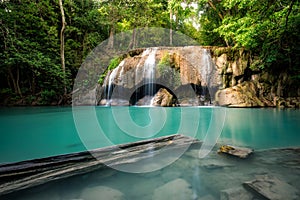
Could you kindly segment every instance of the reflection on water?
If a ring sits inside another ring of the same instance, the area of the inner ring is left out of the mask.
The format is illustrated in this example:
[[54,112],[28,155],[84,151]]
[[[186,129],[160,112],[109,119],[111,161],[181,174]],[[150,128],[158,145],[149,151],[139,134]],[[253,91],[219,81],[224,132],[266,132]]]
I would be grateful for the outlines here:
[[[0,108],[0,163],[7,162],[13,162],[81,151],[85,151],[86,147],[83,145],[75,126],[71,107],[36,107],[32,108]],[[277,147],[300,146],[300,110],[258,109],[226,109],[226,115],[225,124],[218,142],[251,147],[255,149],[265,149]],[[215,107],[182,107],[180,108],[154,108],[157,109],[164,109],[167,116],[162,129],[157,133],[152,136],[152,138],[179,133],[187,135],[194,136],[193,129],[197,128],[196,137],[202,141],[205,137],[212,118],[212,113]],[[106,137],[114,144],[119,144],[132,142],[145,139],[143,132],[133,134],[124,132],[116,123],[113,113],[122,112],[125,109],[129,109],[130,116],[137,126],[147,126],[151,121],[149,114],[149,107],[117,107],[112,113],[112,108],[108,107],[95,107],[97,119]],[[103,143],[99,142],[92,134],[88,141],[88,149],[104,147]],[[88,136],[95,131],[93,127],[83,123],[84,135]],[[82,116],[82,120],[90,121],[88,115]],[[183,119],[185,122],[184,127],[179,125]],[[160,121],[160,116],[156,116],[155,119]]]
[[234,144],[251,147],[255,149],[264,149],[280,147],[295,146],[299,146],[300,142],[300,110],[289,110],[267,109],[227,109],[227,115],[225,124],[220,141],[218,142],[227,142],[231,144]]

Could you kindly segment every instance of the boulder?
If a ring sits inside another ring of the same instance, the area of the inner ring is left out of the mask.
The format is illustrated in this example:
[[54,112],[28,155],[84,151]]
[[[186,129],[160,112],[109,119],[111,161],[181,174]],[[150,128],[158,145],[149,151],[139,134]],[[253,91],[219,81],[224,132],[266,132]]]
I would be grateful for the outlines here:
[[221,106],[236,107],[262,107],[266,105],[257,97],[258,90],[254,82],[244,82],[241,84],[239,84],[233,87],[228,88],[220,90],[216,93],[216,103]]
[[238,187],[236,188],[232,188],[224,190],[223,189],[220,193],[220,200],[252,200],[254,196],[249,192],[242,187]]
[[299,193],[299,191],[295,188],[287,183],[280,180],[273,176],[265,175],[260,175],[262,176],[257,176],[257,178],[251,181],[246,182],[245,181],[244,186],[250,189],[259,195],[262,196],[267,199],[274,200],[280,200],[284,199],[295,200],[300,198]]
[[216,200],[216,198],[215,198],[211,195],[206,195],[197,199],[198,200]]
[[239,147],[228,145],[223,145],[223,147],[222,145],[218,151],[218,153],[224,153],[235,156],[241,158],[247,158],[252,152],[253,154],[253,149]]
[[161,88],[155,95],[153,98],[152,103],[153,106],[158,106],[169,107],[174,105],[174,101],[176,100],[173,99],[173,95],[168,92],[165,88]]
[[109,187],[103,186],[94,186],[96,187],[87,188],[82,191],[80,198],[86,200],[123,200],[124,198],[124,194],[118,190]]
[[191,185],[188,183],[183,179],[176,179],[172,181],[167,183],[160,187],[154,190],[153,198],[151,199],[156,200],[164,200],[169,199],[176,200],[189,199],[193,199],[193,192],[191,188]]

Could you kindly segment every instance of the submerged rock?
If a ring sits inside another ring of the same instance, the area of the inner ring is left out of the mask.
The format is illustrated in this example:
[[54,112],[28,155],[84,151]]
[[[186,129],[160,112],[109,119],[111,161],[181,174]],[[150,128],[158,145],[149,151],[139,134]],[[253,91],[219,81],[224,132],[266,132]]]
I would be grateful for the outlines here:
[[124,198],[124,194],[118,190],[109,187],[103,186],[95,186],[97,187],[88,188],[84,189],[82,193],[81,194],[81,198],[85,200],[123,200]]
[[223,147],[222,145],[218,151],[218,153],[224,153],[235,156],[241,158],[247,158],[252,152],[253,154],[253,149],[238,147],[233,146],[229,145],[223,145]]
[[164,200],[169,199],[176,200],[189,199],[193,199],[193,193],[191,187],[191,185],[183,179],[176,179],[172,181],[167,183],[164,185],[156,189],[155,188],[154,194],[152,199],[155,200]]
[[251,181],[247,182],[244,183],[244,185],[252,190],[258,194],[268,199],[275,200],[280,200],[285,199],[294,200],[299,199],[299,191],[295,188],[287,183],[280,180],[275,177],[266,175],[262,175],[264,176],[257,176],[257,178]]
[[252,200],[254,196],[249,192],[242,187],[238,187],[236,188],[232,188],[224,190],[223,189],[220,193],[220,200]]
[[201,197],[196,200],[216,200],[216,198],[215,198],[211,195],[208,195]]
[[207,169],[221,169],[225,167],[232,167],[235,165],[227,163],[226,163],[222,161],[214,159],[210,159],[206,160],[203,160],[200,165]]

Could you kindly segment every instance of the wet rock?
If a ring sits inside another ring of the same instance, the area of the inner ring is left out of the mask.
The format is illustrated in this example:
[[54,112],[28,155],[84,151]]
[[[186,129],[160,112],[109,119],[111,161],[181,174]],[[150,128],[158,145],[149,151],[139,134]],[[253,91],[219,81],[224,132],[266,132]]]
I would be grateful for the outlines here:
[[[101,101],[108,96],[107,92],[113,89],[113,93],[118,96],[114,98],[127,99],[132,95],[127,96],[122,94],[123,91],[116,92],[116,88],[122,88],[122,90],[129,91],[123,94],[134,94],[131,99],[134,103],[134,105],[150,105],[148,104],[138,104],[137,102],[146,95],[152,95],[157,91],[150,87],[151,84],[165,86],[173,92],[186,85],[195,93],[200,96],[201,90],[197,90],[194,92],[195,88],[207,87],[208,85],[217,87],[221,82],[219,75],[210,57],[210,51],[202,47],[191,46],[189,47],[176,47],[174,48],[164,47],[143,49],[140,53],[125,57],[121,63],[105,77],[103,84],[97,95],[99,97],[98,102],[102,105],[106,105],[106,101]],[[171,103],[172,96],[163,94],[158,96],[156,106],[172,106],[173,102]],[[191,97],[181,93],[187,90],[183,90],[176,94],[177,98],[182,97]],[[211,71],[208,72],[208,66]],[[193,85],[193,89],[189,86]]]
[[299,108],[300,105],[300,101],[299,97],[286,98],[278,97],[276,97],[278,96],[274,97],[274,103],[276,106],[277,107],[282,109],[285,108]]
[[252,200],[254,196],[249,192],[242,187],[238,187],[236,188],[232,188],[224,190],[223,189],[220,193],[220,200]]
[[237,107],[261,107],[265,106],[265,103],[258,98],[257,93],[258,89],[255,83],[253,82],[247,81],[249,82],[244,82],[233,87],[228,88],[220,90],[216,93],[216,100],[217,104],[222,106]]
[[211,195],[206,195],[204,196],[197,199],[198,200],[216,200],[216,198]]
[[88,188],[84,189],[80,197],[81,198],[85,200],[123,200],[124,198],[124,194],[118,190],[109,187],[103,186],[95,186],[97,187]]
[[153,100],[152,105],[155,106],[169,107],[173,105],[175,105],[175,99],[173,99],[173,95],[168,92],[165,88],[161,88],[155,95],[153,98]]
[[252,155],[253,151],[252,149],[239,147],[228,145],[223,145],[223,147],[222,145],[218,151],[218,153],[224,153],[235,156],[241,158],[247,158],[251,153]]
[[153,200],[164,200],[169,199],[176,200],[189,199],[193,199],[193,191],[192,193],[191,185],[183,179],[177,179],[172,181],[154,190]]
[[257,178],[251,181],[245,182],[244,185],[248,188],[255,192],[259,195],[263,196],[265,198],[272,200],[280,200],[285,199],[294,200],[299,199],[299,191],[295,188],[287,183],[280,180],[273,176],[264,175],[262,176],[257,176]]
[[29,197],[26,196],[28,195],[25,195],[20,199],[25,200],[40,200],[44,199],[59,200],[64,200],[58,195],[59,194],[54,192],[50,192],[46,191],[48,192],[43,192],[34,194],[30,193]]
[[159,176],[155,177],[148,177],[138,182],[143,184],[134,184],[131,186],[130,187],[130,191],[127,191],[131,194],[129,194],[127,199],[129,200],[131,199],[135,200],[135,199],[139,200],[139,199],[143,200],[145,199],[151,200],[153,195],[154,194],[152,194],[155,189],[164,184],[164,183]]
[[163,180],[166,182],[168,182],[175,179],[176,178],[182,177],[181,176],[181,172],[179,171],[169,170],[165,170],[161,175]]
[[221,169],[225,167],[232,167],[235,165],[227,163],[226,163],[219,160],[213,159],[204,160],[206,159],[202,160],[201,164],[200,165],[207,169]]
[[186,152],[185,153],[186,156],[194,158],[199,159],[199,150],[189,150]]

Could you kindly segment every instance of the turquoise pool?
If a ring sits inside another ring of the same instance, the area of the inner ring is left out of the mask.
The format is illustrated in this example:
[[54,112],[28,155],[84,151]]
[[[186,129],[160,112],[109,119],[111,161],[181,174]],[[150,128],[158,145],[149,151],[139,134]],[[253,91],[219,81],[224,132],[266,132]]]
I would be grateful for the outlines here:
[[[149,115],[149,108],[143,107],[118,107],[113,109],[108,107],[94,107],[91,115],[91,107],[82,107],[79,115],[74,118],[71,107],[42,107],[38,108],[3,108],[0,112],[0,159],[1,163],[18,161],[86,150],[85,145],[91,148],[98,148],[110,144],[106,142],[100,143],[98,138],[107,138],[113,144],[125,143],[144,139],[148,137],[157,137],[176,133],[191,134],[196,128],[195,137],[203,140],[211,126],[221,124],[222,130],[217,142],[252,147],[256,151],[247,159],[243,160],[217,153],[218,143],[206,157],[199,159],[199,144],[192,145],[180,158],[166,166],[150,173],[129,173],[116,170],[107,167],[99,170],[54,181],[35,187],[0,196],[4,200],[103,200],[116,200],[137,199],[150,200],[179,199],[189,200],[246,199],[264,199],[244,187],[245,183],[263,180],[271,180],[276,182],[275,186],[271,184],[269,195],[276,196],[280,199],[299,199],[300,183],[300,159],[299,155],[300,139],[299,129],[300,125],[300,110],[256,109],[224,109],[221,113],[215,112],[215,107],[166,108],[163,112],[158,107]],[[137,162],[134,166],[142,169],[149,166],[155,168],[160,162],[147,163]],[[135,131],[128,133],[128,128],[132,128],[132,120],[136,125],[138,130],[142,127],[146,128],[144,132]],[[124,119],[124,124],[115,122],[127,110],[130,117]],[[166,153],[160,159],[164,160],[173,159],[173,153]],[[225,119],[213,114],[223,114],[225,110]],[[165,123],[158,123],[161,118],[165,118]],[[97,134],[100,128],[105,136]],[[94,126],[95,119],[99,122],[99,126]],[[85,133],[78,133],[76,127],[80,130]],[[186,124],[181,124],[183,117]],[[151,130],[158,130],[153,135]],[[150,123],[154,123],[155,127],[151,127]],[[269,186],[263,189],[268,191]],[[282,149],[274,149],[278,147]]]
[[[79,118],[81,129],[85,133],[78,133],[72,112],[72,107],[22,107],[18,108],[0,108],[0,163],[14,162],[18,161],[74,152],[83,151],[87,148],[98,148],[106,146],[111,144],[105,142],[101,143],[95,137],[102,136],[90,134],[98,130],[94,126],[90,125],[90,114],[82,115],[82,119]],[[179,133],[188,135],[193,132],[193,136],[203,141],[208,129],[211,124],[215,125],[223,121],[217,117],[212,117],[215,107],[193,107],[171,108],[127,107],[118,107],[114,108],[106,107],[94,107],[96,118],[104,134],[112,144],[118,144],[125,143],[172,134]],[[281,147],[300,146],[300,110],[258,109],[228,109],[222,108],[226,113],[224,124],[220,137],[218,138],[218,142],[251,147],[255,149],[267,149]],[[125,127],[128,122],[128,129],[132,128],[131,122],[135,123],[137,127],[147,128],[148,132],[145,136],[146,131],[129,134],[116,123],[117,118],[113,115],[120,115],[127,110],[131,119],[124,118]],[[156,130],[155,133],[151,134],[152,127],[148,125],[158,120],[159,123],[160,117],[165,117],[165,123],[155,125]],[[154,113],[154,119],[149,118],[149,109],[156,109]],[[86,140],[84,145],[81,139]],[[89,108],[82,107],[81,109],[84,110]],[[184,119],[184,124],[179,124]]]

